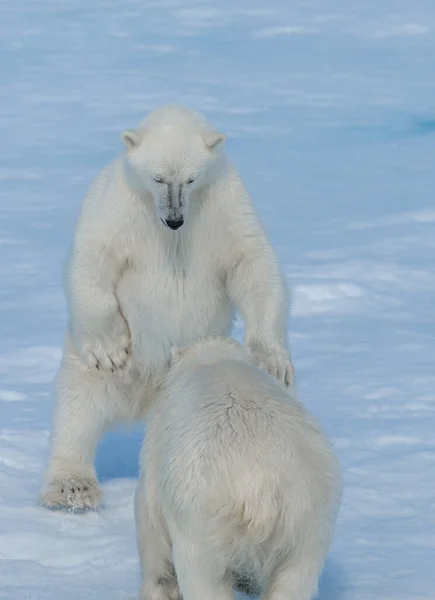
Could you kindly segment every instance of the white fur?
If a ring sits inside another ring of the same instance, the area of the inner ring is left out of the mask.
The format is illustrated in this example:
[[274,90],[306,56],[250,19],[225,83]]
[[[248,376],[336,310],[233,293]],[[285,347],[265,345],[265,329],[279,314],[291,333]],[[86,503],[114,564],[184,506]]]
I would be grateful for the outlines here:
[[[215,131],[202,116],[183,108],[169,106],[154,111],[136,130],[124,132],[123,138],[128,150],[100,173],[85,199],[76,231],[67,274],[67,295],[69,306],[69,327],[66,335],[62,365],[57,380],[57,405],[54,419],[51,455],[42,496],[43,502],[50,506],[67,506],[74,509],[97,506],[101,499],[93,465],[96,444],[108,426],[117,421],[143,418],[166,372],[172,345],[184,345],[209,335],[227,335],[231,329],[234,309],[239,309],[245,321],[245,340],[255,360],[278,378],[289,383],[292,371],[287,352],[287,295],[275,254],[255,213],[243,184],[224,153],[223,135]],[[185,222],[179,230],[172,231],[164,224],[165,219]]]
[[338,465],[328,441],[300,403],[275,379],[251,364],[249,356],[241,346],[230,340],[203,340],[189,348],[179,356],[149,414],[146,436],[141,455],[141,473],[136,499],[136,518],[142,573],[141,600],[168,600],[183,596],[184,600],[230,600],[232,596],[232,572],[252,574],[261,585],[264,600],[310,600],[316,591],[318,579],[330,545],[340,494],[340,481]]

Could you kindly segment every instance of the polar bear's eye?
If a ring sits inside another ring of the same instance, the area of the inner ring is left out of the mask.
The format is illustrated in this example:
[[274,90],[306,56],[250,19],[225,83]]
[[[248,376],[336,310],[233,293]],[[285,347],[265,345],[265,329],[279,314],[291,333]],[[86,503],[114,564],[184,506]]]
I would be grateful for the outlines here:
[[153,180],[158,183],[163,183],[164,181],[163,177],[158,175],[157,175],[153,177]]
[[190,177],[186,182],[188,184],[192,184],[195,180],[195,178],[194,177]]

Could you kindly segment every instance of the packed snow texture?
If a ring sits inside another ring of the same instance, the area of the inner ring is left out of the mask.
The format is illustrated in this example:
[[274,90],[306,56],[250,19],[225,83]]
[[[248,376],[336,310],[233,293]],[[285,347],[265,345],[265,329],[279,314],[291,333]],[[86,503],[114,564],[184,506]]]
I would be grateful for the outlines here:
[[[435,280],[435,6],[432,0],[335,0],[290,1],[132,0],[40,0],[23,0],[0,5],[0,54],[2,58],[0,109],[2,148],[0,178],[0,599],[117,600],[136,597],[139,580],[132,501],[137,477],[137,456],[142,434],[140,427],[109,433],[98,450],[97,465],[107,501],[101,512],[79,515],[50,512],[38,505],[39,484],[47,455],[52,405],[52,382],[60,360],[66,310],[62,287],[62,271],[82,197],[97,172],[121,150],[120,131],[137,123],[153,106],[173,100],[200,110],[228,134],[227,148],[247,183],[294,291],[289,335],[300,396],[330,434],[340,459],[346,484],[335,540],[320,586],[320,600],[433,600],[435,596],[435,323],[434,302]],[[238,322],[234,335],[241,340],[242,330]]]

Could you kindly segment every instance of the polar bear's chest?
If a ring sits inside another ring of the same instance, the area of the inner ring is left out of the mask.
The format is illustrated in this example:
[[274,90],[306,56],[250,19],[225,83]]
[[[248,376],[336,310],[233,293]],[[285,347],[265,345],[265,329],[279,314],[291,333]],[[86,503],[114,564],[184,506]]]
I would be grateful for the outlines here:
[[117,294],[120,307],[129,325],[134,345],[145,349],[149,339],[153,340],[154,352],[159,346],[165,355],[171,345],[188,343],[197,338],[215,334],[227,334],[231,323],[232,308],[226,292],[224,278],[212,261],[206,261],[203,256],[198,256],[193,260],[168,260],[167,257],[138,261],[126,271],[118,285]]

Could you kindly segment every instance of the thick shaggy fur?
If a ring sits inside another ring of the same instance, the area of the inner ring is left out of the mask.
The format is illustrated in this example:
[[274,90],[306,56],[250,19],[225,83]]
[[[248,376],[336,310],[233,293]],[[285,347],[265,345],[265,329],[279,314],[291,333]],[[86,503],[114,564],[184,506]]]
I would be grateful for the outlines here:
[[224,138],[200,115],[179,107],[165,107],[154,111],[136,130],[123,133],[127,151],[106,168],[93,184],[83,203],[67,271],[67,293],[69,316],[62,363],[57,380],[57,404],[54,418],[51,454],[42,495],[43,502],[49,506],[76,509],[98,506],[101,496],[93,465],[95,448],[104,431],[116,421],[142,418],[151,404],[166,373],[172,344],[180,346],[211,335],[229,335],[235,308],[239,309],[245,321],[246,341],[256,362],[278,378],[289,383],[292,371],[286,348],[287,322],[287,294],[275,254],[255,213],[243,184],[224,152]]
[[263,590],[263,598],[269,600],[310,600],[316,591],[319,575],[329,548],[340,494],[339,468],[330,445],[314,421],[282,384],[252,364],[249,356],[241,346],[230,340],[206,340],[193,345],[178,356],[161,392],[150,411],[146,437],[141,456],[141,474],[136,499],[136,518],[143,580],[140,600],[172,600],[182,594],[184,600],[223,600],[232,598],[232,572],[253,574]]

